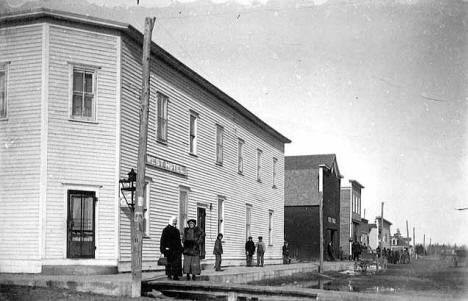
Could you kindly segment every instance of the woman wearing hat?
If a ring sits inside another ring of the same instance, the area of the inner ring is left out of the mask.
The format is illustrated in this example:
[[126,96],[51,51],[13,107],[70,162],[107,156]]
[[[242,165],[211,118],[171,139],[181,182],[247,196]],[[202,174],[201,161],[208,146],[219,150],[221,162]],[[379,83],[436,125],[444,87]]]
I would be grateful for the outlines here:
[[199,227],[196,226],[196,219],[189,219],[187,222],[188,226],[184,230],[183,241],[184,249],[183,253],[184,255],[183,272],[187,275],[187,280],[191,279],[190,278],[190,274],[193,280],[195,280],[196,276],[201,274],[200,259],[200,246],[203,242],[204,236],[203,230]]

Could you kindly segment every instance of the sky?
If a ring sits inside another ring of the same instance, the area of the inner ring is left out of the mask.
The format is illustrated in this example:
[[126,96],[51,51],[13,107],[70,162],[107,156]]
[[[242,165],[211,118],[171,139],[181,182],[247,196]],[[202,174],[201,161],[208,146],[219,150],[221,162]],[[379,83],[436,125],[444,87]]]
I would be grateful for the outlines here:
[[372,221],[380,212],[380,205],[384,201],[384,217],[392,222],[392,233],[398,228],[406,235],[406,221],[416,229],[416,242],[421,244],[425,233],[427,242],[468,244],[468,210],[460,211],[455,209],[468,207],[468,92],[468,2],[460,0],[347,0],[211,0],[185,1],[165,0],[157,1],[143,0],[137,5],[135,0],[44,0],[40,1],[6,0],[12,9],[43,6],[127,22],[142,30],[145,16],[156,16],[152,40],[211,82],[292,141],[286,147],[285,156],[335,153],[343,176],[342,185],[348,184],[348,179],[355,179],[365,186],[362,195],[362,208],[366,208],[366,218]]

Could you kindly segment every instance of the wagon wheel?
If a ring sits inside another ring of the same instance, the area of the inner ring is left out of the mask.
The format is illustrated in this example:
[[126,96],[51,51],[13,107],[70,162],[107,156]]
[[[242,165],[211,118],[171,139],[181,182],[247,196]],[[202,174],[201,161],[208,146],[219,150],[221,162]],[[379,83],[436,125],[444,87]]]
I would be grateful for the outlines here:
[[365,261],[361,261],[360,266],[362,271],[365,272],[367,271],[367,263]]

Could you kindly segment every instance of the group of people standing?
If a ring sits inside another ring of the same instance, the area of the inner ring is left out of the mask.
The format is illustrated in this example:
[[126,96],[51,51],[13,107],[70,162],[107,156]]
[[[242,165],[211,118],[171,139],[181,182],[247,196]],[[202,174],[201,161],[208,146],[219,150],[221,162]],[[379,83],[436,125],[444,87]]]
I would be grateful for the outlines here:
[[[183,238],[181,244],[181,236],[177,226],[178,221],[176,217],[171,217],[169,220],[169,224],[163,230],[160,242],[160,251],[167,259],[167,263],[165,267],[166,274],[169,279],[177,280],[182,276],[182,272],[187,275],[187,280],[195,280],[197,275],[201,275],[200,256],[204,256],[200,247],[204,240],[205,234],[201,228],[196,226],[196,220],[192,219],[187,221],[188,227],[184,228]],[[182,253],[184,256],[183,268],[182,265]]]
[[[200,259],[204,257],[202,246],[205,237],[205,233],[201,228],[196,226],[196,219],[190,219],[188,220],[181,239],[181,234],[177,227],[178,222],[177,217],[172,216],[169,220],[168,225],[163,229],[160,241],[160,252],[166,258],[165,271],[168,279],[179,280],[182,275],[186,274],[187,280],[195,280],[197,275],[201,275],[201,270]],[[257,266],[263,267],[266,248],[263,238],[259,235],[257,243],[254,243],[252,237],[249,237],[245,245],[246,257],[247,266],[252,266],[253,256],[256,252],[257,258]],[[222,242],[223,234],[219,233],[215,242],[213,252],[215,256],[215,271],[221,271],[221,265],[223,250]],[[283,259],[289,261],[289,248],[283,246]],[[182,265],[182,254],[184,258]]]
[[245,245],[246,257],[246,264],[248,267],[252,266],[253,259],[253,255],[254,255],[256,250],[257,260],[257,266],[259,266],[263,267],[264,263],[264,256],[266,249],[265,242],[264,244],[262,236],[258,236],[258,241],[255,245],[251,236],[249,236],[247,241]]

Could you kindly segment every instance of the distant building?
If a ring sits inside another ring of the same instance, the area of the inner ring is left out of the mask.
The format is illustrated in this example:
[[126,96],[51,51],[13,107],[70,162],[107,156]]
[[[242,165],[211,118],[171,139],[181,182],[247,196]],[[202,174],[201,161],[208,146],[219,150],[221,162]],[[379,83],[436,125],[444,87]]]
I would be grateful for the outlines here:
[[411,237],[403,237],[401,234],[399,229],[397,229],[395,234],[392,236],[391,237],[391,249],[394,250],[401,250],[406,248],[410,248]]
[[382,230],[381,223],[381,219],[380,217],[376,217],[375,222],[376,228],[371,228],[371,230],[369,234],[369,242],[370,246],[372,249],[376,249],[380,244],[379,239],[379,232],[381,232],[382,238],[382,247],[385,248],[389,249],[391,246],[391,232],[390,228],[392,224],[392,223],[384,218],[383,221],[383,228]]
[[358,237],[359,237],[358,241],[364,246],[369,246],[369,237],[370,229],[373,227],[372,224],[369,224],[367,219],[363,218],[361,218],[361,222],[358,227]]
[[341,187],[340,204],[340,245],[343,251],[344,256],[351,256],[351,249],[352,241],[359,241],[361,240],[358,229],[361,222],[361,192],[364,186],[355,180],[349,180],[349,186]]
[[[39,273],[45,270],[71,269],[75,266],[89,266],[107,271],[129,271],[131,263],[130,212],[118,182],[134,167],[136,171],[138,144],[143,34],[129,24],[47,9],[0,16],[0,146],[0,204],[3,213],[0,222],[0,272],[16,272]],[[201,264],[209,265],[215,261],[211,251],[218,233],[224,233],[225,241],[223,263],[237,265],[245,264],[244,244],[248,236],[263,236],[266,246],[265,262],[280,263],[282,259],[284,204],[284,144],[290,141],[241,105],[153,42],[151,48],[151,87],[144,199],[137,200],[144,208],[142,264],[144,270],[155,269],[160,252],[159,244],[162,231],[171,215],[179,218],[179,228],[186,227],[187,219],[194,218],[206,234],[201,250],[207,255]]]
[[[340,184],[342,176],[339,171],[336,155],[332,154],[314,155],[285,157],[285,238],[289,243],[292,256],[302,259],[314,259],[319,257],[320,246],[319,242],[320,232],[319,215],[320,191],[323,186],[323,224],[324,252],[329,242],[333,243],[336,258],[339,254],[340,238],[339,234],[340,224]],[[322,183],[319,183],[321,170],[323,175]]]

